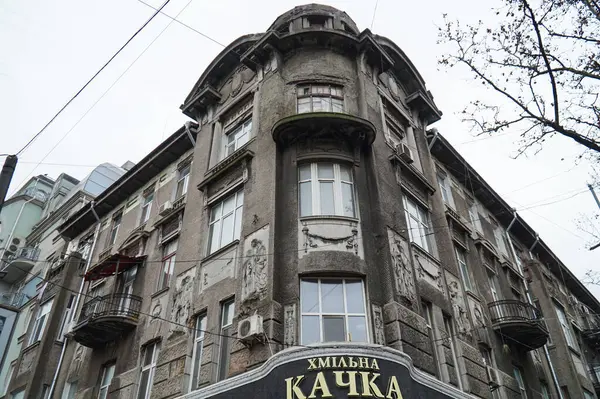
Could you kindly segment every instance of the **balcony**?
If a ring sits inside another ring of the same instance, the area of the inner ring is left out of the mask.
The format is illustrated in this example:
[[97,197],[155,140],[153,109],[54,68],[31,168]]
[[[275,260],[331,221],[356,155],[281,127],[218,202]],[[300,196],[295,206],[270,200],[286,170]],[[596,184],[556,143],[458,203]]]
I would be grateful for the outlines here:
[[142,298],[134,295],[124,294],[113,294],[94,298],[84,304],[81,311],[78,321],[71,334],[74,340],[82,345],[92,348],[96,348],[113,341],[123,334],[133,329],[138,325],[139,313],[141,306]]
[[19,308],[31,298],[29,296],[21,292],[13,292],[11,293],[0,293],[0,306],[7,306],[17,308]]
[[600,349],[600,316],[593,314],[584,314],[583,317],[584,322],[583,324],[582,337],[587,341],[589,345],[596,349]]
[[1,278],[4,282],[12,284],[20,280],[24,277],[31,271],[38,259],[40,251],[40,248],[24,247],[18,249],[16,253],[7,258],[4,262],[4,266],[0,272],[7,273]]
[[542,347],[547,341],[549,334],[544,322],[543,322],[541,312],[533,305],[516,300],[502,300],[487,304],[491,315],[492,326],[495,331],[502,335],[504,339],[511,341],[516,345],[527,351],[536,349]]
[[592,364],[589,371],[594,389],[597,396],[600,396],[600,364]]

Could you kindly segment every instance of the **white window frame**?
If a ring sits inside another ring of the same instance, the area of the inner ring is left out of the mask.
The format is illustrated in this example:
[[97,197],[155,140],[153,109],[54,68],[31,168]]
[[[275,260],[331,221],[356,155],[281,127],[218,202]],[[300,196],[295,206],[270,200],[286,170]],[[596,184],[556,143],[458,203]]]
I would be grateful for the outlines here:
[[[334,84],[316,84],[302,84],[297,87],[297,113],[322,112],[327,112],[344,113],[344,90],[343,86]],[[328,104],[327,109],[322,106],[315,110],[316,100],[317,98],[320,104]],[[301,110],[301,106],[308,105],[308,109],[305,110]]]
[[[302,293],[302,284],[306,281],[317,281],[318,287],[318,309],[313,312],[304,312],[302,304],[303,296],[301,293],[300,304],[300,313],[301,317],[300,328],[300,342],[304,345],[312,343],[305,343],[303,335],[303,327],[302,327],[304,316],[319,316],[319,342],[335,342],[333,341],[324,341],[324,337],[323,318],[329,316],[340,316],[344,318],[345,342],[350,342],[351,338],[349,331],[349,318],[354,317],[363,317],[365,322],[366,343],[370,342],[369,323],[367,312],[366,295],[364,280],[357,278],[311,278],[307,277],[300,280]],[[342,287],[344,310],[343,312],[327,312],[323,311],[323,299],[325,294],[322,290],[322,282],[329,280],[342,280]],[[347,282],[360,282],[363,298],[363,313],[358,313],[348,312],[347,295],[347,291],[346,286]],[[362,341],[353,341],[357,343]]]
[[408,144],[406,129],[407,124],[398,119],[394,114],[398,113],[398,112],[393,105],[388,105],[388,100],[381,98],[384,114],[384,131],[387,142],[395,148],[398,144]]
[[235,298],[229,299],[221,303],[220,328],[220,339],[218,363],[217,382],[227,378],[230,364],[232,341],[232,328],[235,311]]
[[[593,394],[592,394],[588,391],[584,389],[583,391],[584,395],[584,399],[593,399],[595,398]],[[549,399],[549,397],[547,398]]]
[[516,366],[513,366],[513,373],[518,386],[520,390],[521,396],[523,399],[527,399],[527,392],[524,378],[520,368]]
[[456,257],[459,267],[465,290],[473,292],[473,284],[472,284],[467,263],[466,262],[466,251],[459,247],[455,246],[455,251]]
[[[321,216],[340,216],[354,218],[358,218],[358,213],[355,188],[354,183],[353,168],[349,165],[343,163],[327,162],[314,162],[308,163],[300,164],[298,168],[298,195],[299,211],[300,217]],[[321,183],[332,183],[333,189],[333,204],[334,210],[333,214],[323,212],[321,205]],[[311,208],[309,214],[302,214],[302,194],[301,192],[303,184],[309,184],[311,191]],[[318,169],[319,165],[331,165],[333,170],[333,177],[320,178],[318,174]],[[351,197],[350,202],[352,206],[352,212],[345,210],[344,186],[350,186],[351,190]],[[306,170],[310,167],[310,179],[301,179],[301,170]],[[342,179],[342,169],[346,170],[350,180]]]
[[239,123],[227,128],[223,137],[223,146],[221,159],[227,158],[243,146],[250,140],[252,133],[252,117],[250,116]]
[[0,391],[0,396],[2,396],[6,394],[8,389],[8,387],[15,371],[16,361],[13,361],[10,365],[4,380],[4,384],[1,390]]
[[61,323],[61,327],[59,330],[59,334],[56,341],[64,342],[66,332],[68,332],[69,326],[70,321],[71,323],[74,301],[75,303],[75,294],[70,294],[68,298],[67,304],[65,309]]
[[11,394],[11,399],[24,399],[24,397],[25,389],[21,389],[17,391],[16,391]]
[[34,325],[32,329],[31,334],[28,341],[28,346],[38,341],[40,341],[44,334],[46,325],[48,320],[48,316],[52,309],[53,300],[51,299],[43,304],[39,307]]
[[542,399],[551,399],[548,386],[545,382],[541,382],[540,385],[541,395]]
[[431,228],[430,227],[429,214],[427,209],[417,202],[413,200],[405,194],[403,197],[403,201],[410,241],[414,243],[427,252],[432,254],[432,245],[429,237]]
[[[108,396],[108,389],[111,383],[114,376],[116,364],[114,363],[103,365],[101,378],[100,383],[100,388],[98,394],[98,399],[106,399]],[[108,374],[111,378],[106,378]]]
[[[191,171],[191,163],[189,162],[178,169],[177,174],[177,181],[175,191],[175,200],[176,200],[183,196],[187,193],[189,182]],[[180,189],[181,186],[181,191]]]
[[197,389],[200,382],[200,373],[202,364],[202,360],[204,341],[205,332],[207,324],[207,316],[205,313],[197,316],[195,326],[195,332],[192,353],[192,366],[190,374],[190,391]]
[[445,204],[450,205],[451,203],[450,199],[450,195],[448,191],[448,187],[446,185],[446,178],[438,172],[437,177],[438,185],[440,189],[440,193]]
[[[210,254],[215,252],[234,241],[239,239],[241,232],[241,226],[243,214],[244,192],[243,187],[234,193],[215,203],[210,207],[209,214],[209,230],[207,248],[207,253]],[[232,215],[233,218],[233,228],[231,240],[223,239],[223,221]],[[233,197],[233,209],[224,214],[223,213],[223,207],[226,201],[230,200]],[[215,209],[217,213],[213,220],[213,213]],[[217,242],[213,242],[216,238]]]
[[559,305],[555,303],[555,307],[558,318],[559,323],[561,327],[566,340],[568,346],[572,348],[577,349],[577,347],[574,335],[572,331],[565,312],[563,308]]
[[[160,348],[160,342],[156,341],[144,346],[142,353],[141,360],[141,367],[139,381],[138,386],[137,399],[150,399],[151,393],[152,392],[153,378],[155,373],[158,355]],[[151,349],[153,350],[149,365],[144,363],[146,356],[146,351],[150,350]],[[148,377],[147,382],[145,387],[142,387],[142,379],[145,372],[148,372]]]
[[64,386],[63,391],[61,397],[61,399],[74,399],[77,391],[77,382],[66,382]]
[[145,223],[149,220],[151,214],[152,206],[154,201],[155,191],[153,190],[148,192],[142,196],[141,207],[140,222],[139,224],[141,225]]
[[109,235],[109,239],[108,246],[114,245],[116,241],[121,223],[122,223],[123,211],[121,210],[114,214],[112,218],[110,231]]
[[443,314],[443,320],[445,329],[449,337],[449,342],[455,370],[458,388],[462,390],[463,388],[459,366],[458,360],[458,356],[456,350],[456,344],[455,342],[456,336],[454,328],[452,321],[452,317],[448,316],[449,315]]
[[163,254],[159,277],[157,287],[157,291],[160,291],[169,287],[173,274],[176,260],[176,256],[178,248],[178,239],[176,238],[171,240],[164,244],[162,250]]

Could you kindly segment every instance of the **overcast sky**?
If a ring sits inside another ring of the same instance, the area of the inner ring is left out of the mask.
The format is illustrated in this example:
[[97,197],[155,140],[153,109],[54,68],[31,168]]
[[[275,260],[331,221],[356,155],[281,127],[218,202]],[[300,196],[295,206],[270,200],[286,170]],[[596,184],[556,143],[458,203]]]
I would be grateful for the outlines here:
[[[379,0],[374,18],[375,0],[322,1],[346,11],[361,30],[368,28],[395,41],[411,59],[424,78],[444,116],[435,125],[499,194],[517,209],[533,208],[519,212],[578,277],[591,268],[596,269],[600,251],[590,252],[586,248],[593,238],[577,228],[575,221],[581,213],[591,213],[597,210],[591,194],[585,190],[590,176],[589,164],[574,162],[581,149],[564,138],[552,139],[541,152],[514,159],[518,131],[491,138],[476,138],[458,116],[468,101],[491,94],[469,80],[467,71],[438,69],[437,60],[446,49],[437,43],[437,26],[441,26],[443,14],[466,21],[490,17],[490,2],[470,0],[453,1],[435,0],[425,2]],[[128,160],[136,162],[186,121],[178,108],[210,61],[222,50],[221,46],[159,14],[46,132],[21,157],[11,188],[11,194],[32,175],[47,174],[53,178],[64,172],[81,179],[97,164],[107,161],[119,165]],[[0,153],[14,153],[49,120],[52,116],[147,19],[154,11],[137,0],[2,0],[0,6]],[[286,0],[233,1],[172,0],[164,11],[191,26],[221,43],[227,44],[242,34],[265,31],[278,15],[302,3]],[[144,0],[158,8],[163,0]],[[599,296],[600,288],[590,287]]]

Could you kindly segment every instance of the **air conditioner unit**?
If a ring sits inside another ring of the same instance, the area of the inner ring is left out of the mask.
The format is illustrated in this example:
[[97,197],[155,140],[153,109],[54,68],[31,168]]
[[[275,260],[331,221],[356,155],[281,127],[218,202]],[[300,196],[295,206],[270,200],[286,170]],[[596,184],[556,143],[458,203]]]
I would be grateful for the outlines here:
[[172,202],[170,201],[166,201],[160,206],[159,211],[159,215],[163,216],[164,215],[168,213],[172,208]]
[[262,316],[258,315],[253,315],[240,321],[238,325],[238,333],[237,335],[239,340],[246,344],[251,344],[255,342],[262,342],[263,338],[263,320]]
[[396,146],[396,150],[400,158],[406,162],[407,163],[411,163],[415,160],[413,158],[411,149],[406,144],[402,143]]

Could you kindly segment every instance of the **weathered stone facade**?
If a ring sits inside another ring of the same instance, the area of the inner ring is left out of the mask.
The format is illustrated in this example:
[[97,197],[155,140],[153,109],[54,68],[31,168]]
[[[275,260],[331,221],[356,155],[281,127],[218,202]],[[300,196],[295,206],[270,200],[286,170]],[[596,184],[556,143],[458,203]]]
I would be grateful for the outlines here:
[[[152,399],[177,397],[256,368],[285,348],[311,344],[310,333],[322,341],[338,331],[323,324],[329,316],[343,320],[341,341],[358,340],[399,350],[409,356],[417,369],[436,377],[449,393],[458,390],[482,398],[510,398],[521,394],[521,388],[531,397],[539,397],[546,386],[551,397],[558,397],[548,362],[542,348],[550,329],[553,344],[549,353],[561,386],[566,384],[573,399],[594,388],[589,375],[576,377],[575,365],[558,364],[568,350],[556,321],[552,300],[562,301],[543,280],[544,264],[552,264],[551,277],[569,272],[521,218],[514,219],[510,209],[437,131],[427,131],[427,126],[442,117],[422,79],[406,55],[389,39],[358,29],[346,14],[329,6],[300,6],[279,17],[266,33],[239,37],[210,64],[181,107],[197,123],[180,129],[97,199],[62,225],[61,232],[76,243],[97,229],[96,244],[85,272],[86,280],[80,306],[90,300],[90,291],[102,289],[104,295],[124,293],[131,271],[113,270],[121,262],[139,262],[129,292],[141,302],[133,317],[115,311],[121,333],[109,342],[86,349],[83,331],[99,321],[75,319],[54,390],[61,393],[68,383],[77,383],[77,398],[93,398],[106,388],[110,397],[132,398],[145,388]],[[572,293],[592,313],[600,313],[600,304],[572,276],[561,288]],[[176,236],[178,241],[170,279],[163,285],[164,269],[168,264],[167,244]],[[322,288],[327,283],[344,297],[343,311],[325,311],[334,302]],[[240,337],[239,323],[263,322],[256,335]],[[177,196],[182,169],[191,164],[184,200]],[[584,365],[592,364],[598,352],[588,347],[579,353]],[[102,387],[103,372],[114,363],[114,376],[108,387]],[[150,192],[154,193],[148,221],[140,222]],[[528,298],[536,299],[547,318],[546,327]],[[180,219],[175,233],[166,230],[173,217]],[[153,379],[143,388],[145,370],[152,370]],[[28,393],[41,391],[40,384],[29,382]],[[13,380],[10,391],[18,390],[25,380]],[[159,347],[146,366],[147,351]],[[106,273],[105,279],[92,281],[94,273]],[[351,284],[359,284],[360,289],[350,296]],[[517,369],[522,373],[523,386],[516,379]],[[318,303],[310,308],[306,301],[316,298]],[[170,210],[158,209],[171,200]],[[308,328],[310,320],[318,320],[315,328]],[[75,273],[71,285],[82,281]],[[31,356],[24,350],[22,364]]]

